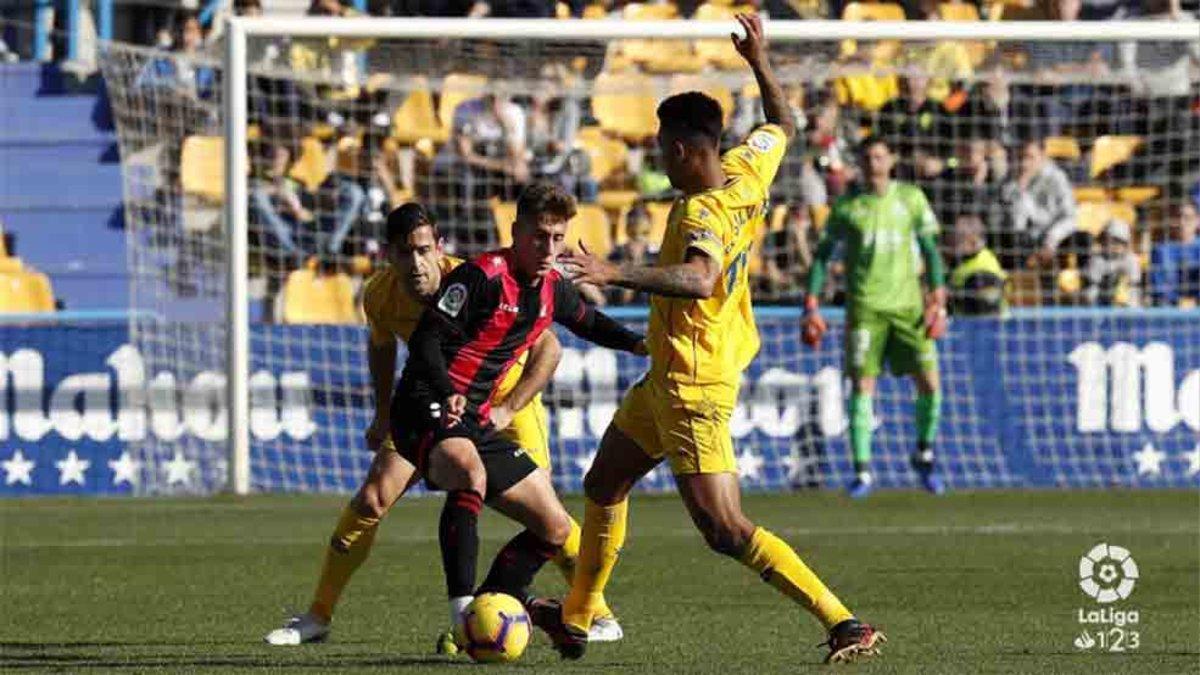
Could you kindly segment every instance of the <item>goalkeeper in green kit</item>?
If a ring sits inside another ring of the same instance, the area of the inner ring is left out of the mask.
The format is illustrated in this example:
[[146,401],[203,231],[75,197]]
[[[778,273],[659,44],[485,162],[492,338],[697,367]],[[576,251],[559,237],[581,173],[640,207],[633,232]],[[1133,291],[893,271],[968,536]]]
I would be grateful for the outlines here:
[[[809,278],[802,325],[804,342],[815,348],[828,328],[818,309],[818,298],[825,281],[828,263],[836,245],[843,241],[847,280],[844,368],[852,380],[853,390],[849,406],[850,436],[856,475],[848,494],[856,499],[868,496],[875,485],[869,468],[873,419],[873,397],[885,360],[895,375],[912,375],[916,385],[917,448],[910,461],[926,491],[941,495],[946,489],[934,461],[934,446],[941,404],[936,342],[947,330],[944,269],[937,247],[938,224],[923,192],[918,187],[890,179],[895,158],[885,140],[872,136],[862,145],[862,188],[839,199],[832,208],[815,255]],[[924,260],[926,287],[922,287],[918,257]]]

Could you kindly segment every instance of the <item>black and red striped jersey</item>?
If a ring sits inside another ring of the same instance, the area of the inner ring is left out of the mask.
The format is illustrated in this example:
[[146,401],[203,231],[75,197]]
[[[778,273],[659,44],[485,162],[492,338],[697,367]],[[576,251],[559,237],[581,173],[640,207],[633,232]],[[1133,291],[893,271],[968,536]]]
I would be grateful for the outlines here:
[[553,322],[558,322],[582,338],[608,348],[632,352],[643,337],[586,304],[573,284],[554,269],[533,283],[519,281],[512,268],[509,249],[500,249],[459,266],[444,279],[441,288],[412,335],[409,355],[397,390],[409,395],[441,401],[455,393],[466,395],[470,407],[486,420],[496,387],[513,364]]

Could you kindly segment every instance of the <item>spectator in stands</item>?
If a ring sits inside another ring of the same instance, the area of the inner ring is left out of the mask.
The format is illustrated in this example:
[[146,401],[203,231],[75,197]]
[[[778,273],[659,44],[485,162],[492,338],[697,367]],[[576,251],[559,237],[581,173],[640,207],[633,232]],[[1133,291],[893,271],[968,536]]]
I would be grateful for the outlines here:
[[940,222],[953,224],[959,216],[965,214],[980,214],[987,235],[994,238],[1001,230],[1003,225],[1003,213],[999,202],[1001,182],[991,168],[988,156],[990,143],[982,138],[959,141],[955,158],[932,184],[928,192]]
[[[657,244],[651,240],[652,222],[649,211],[643,203],[639,202],[633,205],[626,215],[625,224],[626,241],[613,249],[609,255],[609,261],[616,263],[627,263],[639,265],[652,265],[657,261],[658,253]],[[608,304],[616,305],[645,303],[648,299],[646,293],[622,288],[613,288],[608,290]]]
[[788,205],[784,220],[784,226],[781,230],[767,233],[764,239],[761,257],[762,269],[758,281],[758,298],[771,302],[779,302],[789,304],[799,304],[802,299],[804,285],[809,273],[818,236],[811,219],[809,206],[801,201]]
[[1080,244],[1076,224],[1076,205],[1070,181],[1062,169],[1047,157],[1041,139],[1029,139],[1021,144],[1017,173],[1001,187],[1001,202],[1004,209],[1006,222],[997,243],[1004,266],[1011,268],[1027,262],[1030,266],[1050,267],[1061,244],[1071,238],[1073,244]]
[[[445,145],[434,162],[435,180],[467,212],[453,215],[455,219],[451,221],[471,226],[486,220],[479,212],[479,206],[491,198],[514,199],[523,184],[530,178],[526,133],[527,126],[525,112],[505,92],[494,90],[479,98],[462,102],[454,112],[450,142]],[[474,226],[471,235],[476,235],[481,231]]]
[[928,96],[929,78],[921,72],[911,71],[902,80],[902,95],[886,103],[877,114],[874,133],[884,138],[896,148],[898,177],[907,180],[927,180],[938,176],[944,169],[944,159],[945,151],[938,139],[946,137],[946,119],[940,105]]
[[573,147],[582,117],[581,97],[567,85],[565,76],[560,69],[549,67],[543,70],[542,85],[529,100],[526,133],[529,148],[533,156],[533,173],[538,177],[556,181],[583,202],[595,201],[600,187],[591,177],[591,163],[587,153]]
[[1005,306],[1004,298],[1007,275],[993,252],[986,246],[983,220],[978,215],[962,214],[955,219],[953,228],[947,235],[946,245],[952,265],[949,278],[950,308],[955,315],[996,315],[1002,313]]
[[[1067,129],[1075,129],[1087,135],[1110,132],[1110,130],[1079,129],[1082,122],[1095,120],[1104,121],[1114,110],[1096,110],[1097,105],[1107,105],[1108,96],[1098,96],[1096,84],[1068,83],[1063,80],[1099,80],[1109,73],[1115,56],[1112,44],[1083,42],[1035,42],[1028,46],[1028,67],[1036,73],[1038,84],[1052,88],[1040,91],[1039,102],[1048,114],[1046,133],[1056,135],[1062,134]],[[1069,22],[1081,19],[1082,3],[1078,0],[1055,0],[1053,16],[1060,21]]]
[[855,179],[856,171],[850,161],[852,154],[848,137],[840,123],[840,110],[836,101],[831,97],[817,103],[812,109],[808,123],[806,136],[807,160],[824,182],[828,199],[836,198],[844,193],[851,182]]
[[1156,245],[1152,250],[1149,269],[1150,292],[1154,303],[1164,305],[1186,305],[1195,306],[1200,300],[1200,217],[1196,203],[1185,201],[1177,204],[1171,209],[1168,241]]
[[260,236],[267,237],[262,248],[267,251],[279,251],[273,263],[285,269],[297,268],[307,255],[299,244],[299,229],[315,222],[315,216],[302,202],[303,187],[286,175],[291,155],[285,146],[277,145],[269,149],[268,164],[253,181],[250,194],[252,212],[257,223],[263,230]]
[[205,34],[199,18],[195,13],[185,12],[177,19],[173,40],[173,56],[152,59],[139,74],[137,81],[138,86],[169,90],[173,95],[194,101],[211,99],[216,92],[218,84],[216,72],[212,67],[201,62],[204,55]]
[[1115,218],[1108,222],[1098,238],[1099,253],[1091,256],[1084,271],[1084,297],[1088,304],[1095,305],[1136,307],[1140,305],[1141,271],[1138,257],[1130,249],[1132,237],[1131,228],[1127,223]]
[[1011,145],[1014,134],[1020,133],[1022,138],[1036,135],[1030,128],[1014,129],[1014,117],[1019,117],[1009,110],[1013,100],[1004,69],[996,68],[972,86],[964,104],[956,110],[948,122],[955,138],[984,138],[996,146]]
[[555,18],[555,3],[544,0],[477,0],[469,11],[468,16],[474,18]]

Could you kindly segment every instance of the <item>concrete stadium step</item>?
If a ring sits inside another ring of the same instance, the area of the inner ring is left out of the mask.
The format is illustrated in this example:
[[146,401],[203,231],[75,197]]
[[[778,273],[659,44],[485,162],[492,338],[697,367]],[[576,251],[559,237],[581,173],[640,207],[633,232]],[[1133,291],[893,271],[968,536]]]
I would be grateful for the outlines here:
[[0,144],[0,155],[4,160],[0,167],[0,211],[67,204],[75,208],[104,206],[112,208],[120,205],[122,193],[121,166],[116,163],[97,163],[109,153],[116,155],[115,147],[101,142],[88,141],[49,145],[29,145],[16,146]]
[[37,98],[10,96],[6,93],[0,99],[0,143],[8,140],[19,141],[75,141],[83,139],[116,139],[112,132],[101,127],[106,113],[99,98],[94,96],[44,97]]
[[129,307],[129,288],[130,280],[128,276],[120,275],[73,273],[49,273],[55,297],[63,302],[64,308],[73,310],[88,309],[108,309]]
[[110,206],[93,208],[46,207],[33,209],[11,210],[0,212],[6,230],[16,236],[16,254],[33,265],[48,272],[103,272],[107,274],[126,274],[125,232],[113,226],[121,223],[121,210]]

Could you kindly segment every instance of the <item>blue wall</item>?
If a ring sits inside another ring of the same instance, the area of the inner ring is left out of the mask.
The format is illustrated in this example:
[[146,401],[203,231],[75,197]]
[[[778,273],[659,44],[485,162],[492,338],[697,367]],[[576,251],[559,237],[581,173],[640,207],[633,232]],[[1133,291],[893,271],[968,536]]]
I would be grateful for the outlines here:
[[[957,320],[940,351],[946,398],[939,450],[951,485],[957,488],[1040,487],[1184,487],[1200,485],[1200,313],[1168,311],[1111,314],[1067,311],[1021,318]],[[223,437],[223,423],[195,393],[213,385],[212,374],[187,373],[190,394],[166,405],[139,403],[153,374],[128,340],[125,324],[88,324],[0,328],[0,364],[5,368],[0,428],[0,495],[156,492],[203,492],[218,488],[224,465],[219,444],[203,440]],[[254,370],[266,377],[256,415],[253,482],[261,490],[350,490],[372,457],[360,440],[371,412],[361,327],[257,327]],[[761,310],[764,349],[747,374],[733,429],[747,490],[841,486],[849,475],[839,343],[842,325],[836,320],[820,352],[801,347],[795,312]],[[587,460],[620,394],[642,371],[644,361],[591,348],[564,334],[566,354],[546,399],[551,403],[556,479],[564,489],[578,490]],[[884,486],[912,486],[906,459],[913,446],[911,386],[887,377],[878,396],[875,469]],[[142,465],[131,482],[116,483],[112,466],[128,448]],[[82,484],[63,481],[71,452],[87,466]],[[658,470],[642,484],[645,489],[669,489],[670,475]],[[184,462],[184,470],[169,484],[168,461]],[[150,451],[120,438],[154,438]],[[33,461],[27,485],[21,467]]]

